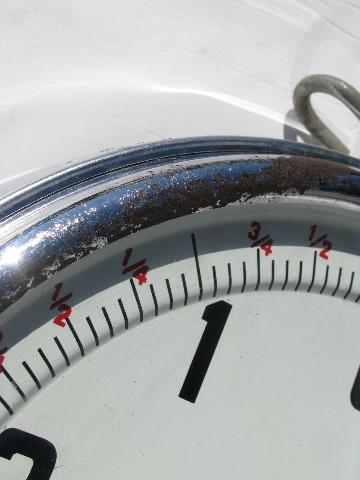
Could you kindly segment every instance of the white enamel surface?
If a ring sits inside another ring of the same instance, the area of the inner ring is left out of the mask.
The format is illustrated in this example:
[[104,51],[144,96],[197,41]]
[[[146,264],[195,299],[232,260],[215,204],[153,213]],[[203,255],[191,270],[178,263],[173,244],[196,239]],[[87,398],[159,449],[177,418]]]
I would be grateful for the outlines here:
[[[87,159],[122,146],[174,137],[227,134],[284,138],[284,121],[296,126],[291,114],[293,89],[300,79],[310,74],[321,73],[338,76],[359,89],[360,68],[359,57],[360,38],[358,31],[360,16],[359,6],[355,1],[313,0],[211,1],[188,1],[180,4],[174,0],[120,0],[57,2],[44,2],[37,0],[14,0],[0,3],[0,136],[1,170],[0,188],[3,194],[18,185],[31,183],[32,173],[50,166]],[[326,96],[320,95],[313,100],[328,123],[350,147],[352,155],[360,155],[359,123],[344,106]],[[287,128],[286,138],[299,139],[294,130]]]
[[[151,478],[234,478],[284,480],[358,478],[360,471],[358,448],[360,437],[360,413],[350,403],[350,393],[359,365],[359,306],[356,301],[360,293],[360,247],[356,208],[324,207],[313,203],[310,215],[309,205],[290,203],[229,208],[201,213],[156,227],[114,244],[73,265],[25,297],[1,316],[0,326],[11,349],[6,355],[5,366],[28,397],[26,405],[4,375],[0,375],[0,393],[16,412],[12,418],[0,404],[1,428],[16,427],[48,439],[57,447],[58,459],[51,480],[99,478],[106,480],[124,476],[130,479]],[[232,309],[196,402],[192,404],[180,398],[179,392],[205,327],[202,317],[205,306],[220,299],[230,302]],[[86,352],[83,359],[68,327],[62,328],[52,324],[53,312],[48,310],[55,283],[64,282],[64,293],[73,291],[71,320]],[[150,268],[147,284],[135,285],[143,308],[144,322],[139,325],[139,312],[128,277],[121,276],[124,249],[134,248],[134,260],[145,257]],[[263,233],[270,233],[274,240],[273,252],[269,255],[250,247],[249,225],[255,219],[261,223]],[[311,224],[318,224],[318,233],[326,232],[333,245],[328,261],[320,257],[320,249],[309,248],[308,235]],[[25,478],[30,466],[24,457],[10,462],[0,457],[1,479]],[[204,297],[199,303],[199,286],[190,234],[196,234]],[[22,365],[25,360],[32,367],[43,387],[39,393]],[[54,381],[37,351],[41,347],[57,373]],[[54,335],[59,338],[71,361],[68,369],[53,339]],[[86,322],[89,315],[99,335],[100,346],[95,348],[94,339]],[[117,301],[120,296],[123,300],[130,323],[127,331]],[[112,340],[101,310],[106,305],[114,329]],[[160,315],[154,318],[154,304],[150,291],[149,283],[154,285]],[[184,307],[184,292],[180,274],[185,272],[189,304]],[[164,279],[170,279],[174,308],[169,311],[170,301]],[[214,299],[213,265],[217,273],[217,291]],[[242,262],[246,262],[246,287],[241,294],[244,283]],[[229,295],[228,264],[232,271],[232,287]],[[300,261],[302,265],[301,281],[298,286]],[[259,259],[261,279],[257,287]],[[272,283],[272,259],[276,265]],[[313,264],[315,250],[317,254],[316,271]]]

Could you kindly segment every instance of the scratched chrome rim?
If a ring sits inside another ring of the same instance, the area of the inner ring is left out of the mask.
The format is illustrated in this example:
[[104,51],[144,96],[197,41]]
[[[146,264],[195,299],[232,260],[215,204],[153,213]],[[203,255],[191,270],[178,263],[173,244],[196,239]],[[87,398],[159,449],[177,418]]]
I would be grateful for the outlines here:
[[203,209],[224,208],[237,202],[244,204],[258,200],[275,201],[292,198],[298,201],[315,197],[322,200],[344,201],[357,204],[360,193],[359,160],[332,151],[299,143],[267,139],[232,137],[208,137],[168,141],[124,149],[110,155],[76,165],[56,173],[2,199],[1,204],[0,245],[0,312],[4,310],[27,292],[70,264],[111,243],[141,230]]

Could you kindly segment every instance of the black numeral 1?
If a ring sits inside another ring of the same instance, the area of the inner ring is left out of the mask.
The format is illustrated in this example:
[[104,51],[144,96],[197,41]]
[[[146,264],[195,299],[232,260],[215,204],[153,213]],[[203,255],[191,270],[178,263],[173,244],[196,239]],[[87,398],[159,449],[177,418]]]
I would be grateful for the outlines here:
[[180,392],[179,397],[190,402],[195,403],[202,384],[222,333],[228,317],[233,306],[224,301],[219,301],[207,306],[202,317],[207,323],[199,344],[187,374]]

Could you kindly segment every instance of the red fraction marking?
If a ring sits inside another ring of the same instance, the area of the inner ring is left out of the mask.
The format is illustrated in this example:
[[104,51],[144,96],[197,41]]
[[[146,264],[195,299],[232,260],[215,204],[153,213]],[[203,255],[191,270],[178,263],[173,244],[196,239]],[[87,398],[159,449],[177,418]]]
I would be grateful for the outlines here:
[[55,290],[53,296],[52,295],[52,300],[55,301],[57,300],[58,296],[63,285],[63,283],[58,283],[60,284],[56,284],[54,287]]
[[332,248],[332,244],[331,242],[327,240],[328,234],[325,234],[319,237],[315,240],[313,240],[317,227],[317,225],[312,225],[310,228],[310,234],[309,238],[310,246],[314,246],[318,244],[322,244],[324,248],[320,251],[319,256],[324,259],[328,261],[328,253]]
[[145,264],[146,260],[144,259],[143,259],[129,266],[124,269],[123,268],[122,274],[125,274],[133,270],[135,270],[139,267],[141,267]]
[[256,247],[264,243],[267,243],[265,242],[271,238],[269,237],[271,236],[267,235],[254,242],[251,247]]
[[323,243],[324,248],[319,254],[320,257],[326,260],[329,258],[327,254],[331,249],[332,248],[332,244],[330,241],[326,240],[324,240]]
[[125,251],[125,255],[122,264],[125,267],[122,272],[123,275],[133,271],[132,277],[136,278],[140,285],[146,283],[147,279],[146,275],[149,269],[147,265],[145,265],[146,261],[145,258],[130,265],[128,263],[132,254],[133,250],[134,249],[130,248]]
[[73,293],[74,292],[71,292],[60,299],[56,301],[52,304],[51,305],[49,309],[50,310],[56,307],[61,306],[64,302],[72,297]]
[[122,264],[123,266],[127,266],[128,262],[133,251],[133,249],[131,248],[125,250],[125,256]]
[[317,225],[313,225],[311,226],[310,227],[310,231],[309,242],[311,242],[312,241],[316,231],[317,227]]
[[323,235],[317,239],[310,243],[310,246],[315,246],[315,245],[320,243],[324,241],[327,237],[329,235],[325,234]]
[[[8,347],[5,347],[0,350],[0,372],[1,374],[3,370],[2,366],[4,362],[5,358],[4,354],[8,351]],[[3,333],[0,330],[0,342],[2,341],[3,337]]]
[[137,279],[139,284],[140,285],[144,285],[142,284],[146,283],[147,279],[146,275],[149,269],[146,265],[137,270],[133,273],[133,277]]
[[248,232],[248,238],[251,240],[255,241],[258,239],[261,228],[261,224],[255,221],[254,221],[251,223],[251,227],[255,230],[252,232]]
[[57,316],[53,321],[53,323],[61,327],[65,327],[66,325],[65,320],[71,315],[72,311],[71,307],[70,309],[69,307],[65,312],[60,315]]
[[265,256],[267,256],[272,253],[272,249],[271,248],[273,244],[273,239],[270,238],[270,239],[263,244],[262,244],[260,248],[265,252]]

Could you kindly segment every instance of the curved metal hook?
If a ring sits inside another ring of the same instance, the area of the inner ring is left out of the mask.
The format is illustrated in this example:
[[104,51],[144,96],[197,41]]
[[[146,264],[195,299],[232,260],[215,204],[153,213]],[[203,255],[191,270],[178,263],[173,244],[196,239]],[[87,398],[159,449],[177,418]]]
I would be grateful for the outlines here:
[[316,113],[311,104],[310,98],[311,94],[318,92],[325,93],[335,97],[347,106],[358,119],[360,119],[360,93],[354,88],[339,78],[327,75],[316,74],[306,77],[299,82],[294,91],[293,98],[294,108],[299,119],[310,132],[327,147],[338,151],[345,154],[349,154],[349,150],[342,142],[326,125],[319,117]]

